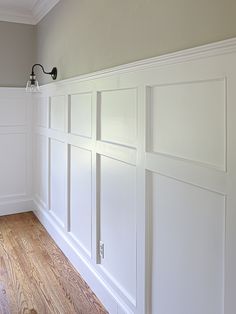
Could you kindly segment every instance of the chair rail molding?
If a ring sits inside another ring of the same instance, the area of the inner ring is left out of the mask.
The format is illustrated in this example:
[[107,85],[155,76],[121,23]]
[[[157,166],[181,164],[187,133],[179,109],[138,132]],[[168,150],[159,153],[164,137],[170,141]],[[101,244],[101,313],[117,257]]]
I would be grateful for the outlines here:
[[174,52],[169,53],[155,57],[153,57],[136,61],[106,69],[100,70],[92,73],[84,74],[74,77],[54,82],[48,83],[42,86],[46,90],[49,88],[62,87],[62,86],[93,79],[97,79],[109,76],[109,75],[122,74],[127,72],[138,71],[144,69],[166,66],[170,64],[174,64],[184,62],[198,60],[196,59],[211,57],[230,54],[236,52],[236,38],[232,38],[224,40],[203,45]]

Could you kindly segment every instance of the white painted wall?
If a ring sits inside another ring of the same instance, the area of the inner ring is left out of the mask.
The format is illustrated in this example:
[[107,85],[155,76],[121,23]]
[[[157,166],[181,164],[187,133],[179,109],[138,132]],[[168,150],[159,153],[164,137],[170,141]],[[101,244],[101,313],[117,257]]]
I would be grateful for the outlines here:
[[[236,45],[234,40],[221,43],[130,65],[116,69],[44,86],[42,94],[37,96],[34,107],[34,140],[36,148],[34,154],[34,197],[37,215],[62,249],[83,276],[111,313],[162,314],[233,314],[236,307],[234,295],[236,288],[236,252],[234,243],[236,219],[235,209],[236,201],[235,191],[236,177],[236,134],[235,125],[236,73],[235,69]],[[99,257],[99,242],[104,242],[104,258]]]
[[0,88],[0,146],[1,150],[0,157],[0,215],[5,215],[17,212],[25,211],[33,209],[32,202],[32,193],[31,189],[32,183],[32,164],[31,125],[31,111],[32,105],[30,96],[25,94],[25,90],[18,88]]

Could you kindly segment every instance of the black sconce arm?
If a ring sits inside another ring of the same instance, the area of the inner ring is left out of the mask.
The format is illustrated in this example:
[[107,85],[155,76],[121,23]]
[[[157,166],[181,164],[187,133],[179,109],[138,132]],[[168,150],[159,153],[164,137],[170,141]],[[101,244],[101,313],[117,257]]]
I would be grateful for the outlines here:
[[43,66],[40,64],[35,64],[32,66],[32,70],[31,75],[33,77],[35,77],[34,69],[36,66],[40,66],[44,74],[48,74],[51,75],[51,76],[54,81],[57,77],[57,68],[55,67],[54,66],[51,72],[47,72],[45,71]]

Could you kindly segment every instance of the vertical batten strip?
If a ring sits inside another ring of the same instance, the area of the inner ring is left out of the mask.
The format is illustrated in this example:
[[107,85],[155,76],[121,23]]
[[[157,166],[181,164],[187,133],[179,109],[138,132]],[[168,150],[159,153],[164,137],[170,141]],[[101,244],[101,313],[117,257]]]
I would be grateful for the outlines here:
[[143,284],[146,280],[145,268],[146,262],[145,241],[146,243],[146,214],[145,191],[145,157],[144,153],[146,142],[146,134],[145,130],[146,126],[146,88],[144,85],[140,85],[137,90],[137,155],[136,178],[136,240],[137,268],[137,286],[136,305],[137,313],[145,313],[146,302],[145,289],[145,285]]
[[99,256],[98,252],[100,233],[100,221],[99,217],[100,213],[99,188],[99,162],[96,149],[96,144],[98,133],[99,123],[98,119],[99,105],[99,93],[95,90],[92,95],[92,193],[91,198],[92,196],[92,216],[91,220],[92,226],[92,245],[91,243],[92,248],[91,253],[92,251],[92,259],[95,263],[99,263]]

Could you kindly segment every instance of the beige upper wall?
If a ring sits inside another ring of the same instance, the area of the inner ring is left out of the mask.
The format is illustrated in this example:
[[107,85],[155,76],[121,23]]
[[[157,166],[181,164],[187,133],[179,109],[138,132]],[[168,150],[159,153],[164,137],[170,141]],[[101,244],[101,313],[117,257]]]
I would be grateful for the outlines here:
[[[0,22],[0,86],[24,86],[29,74],[32,65],[36,60],[44,65],[49,71],[52,66],[57,66],[59,71],[59,80],[98,70],[162,54],[229,38],[236,37],[236,0],[230,0],[112,0],[61,0],[58,4],[36,27],[34,26],[14,23]],[[43,76],[41,82],[45,83],[51,81],[49,77]]]
[[[37,60],[49,68],[56,65],[59,70],[59,79],[63,79],[118,65],[183,49],[229,38],[236,36],[236,0],[230,0],[118,0],[61,0],[54,8],[37,26]],[[43,77],[43,82],[50,81],[47,77]]]
[[35,26],[15,23],[4,22],[0,22],[0,87],[23,87],[28,79],[29,73],[31,69],[32,64],[35,60],[35,46],[36,42],[35,37],[36,31]]

